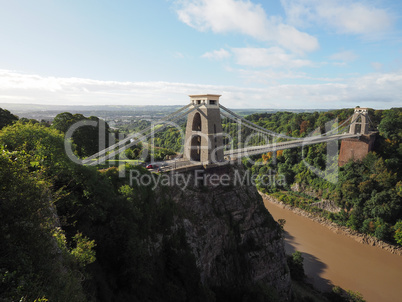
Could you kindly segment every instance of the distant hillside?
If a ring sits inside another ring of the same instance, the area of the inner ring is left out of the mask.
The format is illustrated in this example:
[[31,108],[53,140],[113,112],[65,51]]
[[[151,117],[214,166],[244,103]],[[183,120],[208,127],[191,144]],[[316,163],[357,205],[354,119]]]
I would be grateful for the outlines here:
[[[32,104],[22,104],[0,103],[0,108],[6,109],[18,116],[30,119],[45,120],[51,120],[58,114],[62,112],[80,113],[86,116],[95,116],[103,118],[107,120],[112,120],[117,118],[128,117],[126,118],[141,117],[151,119],[157,119],[167,115],[181,108],[182,105],[161,106],[139,105],[130,106],[126,105],[79,106],[71,105],[54,105]],[[274,113],[280,111],[286,111],[296,113],[320,111],[320,112],[329,110],[321,109],[273,109],[251,108],[244,108],[240,109],[231,109],[240,115],[244,116],[256,113]]]

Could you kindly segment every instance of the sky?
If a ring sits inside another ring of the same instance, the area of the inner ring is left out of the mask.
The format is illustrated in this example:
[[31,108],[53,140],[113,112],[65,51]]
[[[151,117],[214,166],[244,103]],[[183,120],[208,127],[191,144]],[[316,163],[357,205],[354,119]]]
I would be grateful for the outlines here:
[[16,1],[0,0],[0,103],[15,103],[61,105],[187,105],[190,94],[220,94],[222,105],[233,108],[302,109],[323,109],[352,108],[356,106],[383,109],[402,106],[402,1],[388,0],[124,0],[20,0]]

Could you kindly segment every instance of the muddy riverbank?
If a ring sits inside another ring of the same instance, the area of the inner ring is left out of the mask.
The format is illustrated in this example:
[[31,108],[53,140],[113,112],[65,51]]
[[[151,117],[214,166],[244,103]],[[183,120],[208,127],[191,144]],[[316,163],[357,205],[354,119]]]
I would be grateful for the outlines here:
[[288,255],[296,250],[301,251],[304,258],[305,271],[309,281],[317,288],[321,290],[330,290],[333,285],[341,286],[342,288],[360,292],[368,302],[389,302],[400,301],[402,290],[400,283],[402,279],[402,258],[395,249],[388,249],[385,245],[380,249],[376,242],[362,238],[358,238],[351,232],[331,223],[304,211],[287,206],[268,196],[263,195],[265,205],[275,220],[285,219],[285,247]]
[[385,242],[377,239],[368,235],[360,233],[343,226],[341,226],[322,217],[316,214],[308,212],[293,206],[287,205],[269,195],[259,192],[263,199],[271,202],[281,206],[286,209],[300,216],[306,217],[326,227],[335,233],[342,234],[351,238],[355,240],[360,243],[367,244],[371,246],[375,246],[385,250],[393,254],[402,255],[402,248],[399,248]]

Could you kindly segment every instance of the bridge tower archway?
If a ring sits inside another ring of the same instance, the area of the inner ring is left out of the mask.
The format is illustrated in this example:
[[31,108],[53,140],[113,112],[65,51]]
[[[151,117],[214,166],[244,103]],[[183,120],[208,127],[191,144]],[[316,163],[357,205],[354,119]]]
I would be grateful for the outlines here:
[[202,95],[190,95],[190,108],[196,108],[196,110],[190,112],[187,119],[186,132],[186,137],[184,151],[184,157],[189,160],[194,161],[198,161],[203,164],[210,164],[224,161],[222,128],[219,101],[220,95],[208,94]]
[[202,127],[201,114],[198,112],[197,111],[194,115],[192,125],[192,131],[201,131],[202,129]]
[[191,142],[190,159],[193,161],[201,161],[201,136],[199,135],[195,135],[191,138]]

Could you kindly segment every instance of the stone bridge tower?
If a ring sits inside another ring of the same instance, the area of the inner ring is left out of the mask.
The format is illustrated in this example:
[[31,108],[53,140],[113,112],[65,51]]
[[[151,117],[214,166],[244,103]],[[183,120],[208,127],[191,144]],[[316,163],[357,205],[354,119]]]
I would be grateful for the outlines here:
[[358,161],[363,159],[368,153],[374,149],[374,145],[376,134],[378,132],[373,131],[369,132],[369,125],[368,108],[362,108],[356,107],[351,120],[355,122],[350,125],[350,134],[360,134],[360,137],[356,138],[349,138],[341,140],[341,146],[338,161],[338,165],[341,166],[345,165],[349,160]]
[[356,109],[355,107],[354,113],[352,117],[352,121],[356,121],[350,125],[350,133],[353,134],[368,134],[369,132],[368,108],[361,108],[357,107]]
[[204,164],[211,164],[224,161],[223,144],[222,127],[220,114],[219,99],[220,95],[210,94],[206,94],[202,95],[190,95],[191,104],[190,109],[199,106],[199,107],[188,115],[187,121],[185,141],[184,152],[184,158]]

